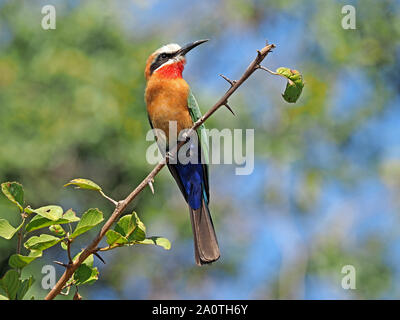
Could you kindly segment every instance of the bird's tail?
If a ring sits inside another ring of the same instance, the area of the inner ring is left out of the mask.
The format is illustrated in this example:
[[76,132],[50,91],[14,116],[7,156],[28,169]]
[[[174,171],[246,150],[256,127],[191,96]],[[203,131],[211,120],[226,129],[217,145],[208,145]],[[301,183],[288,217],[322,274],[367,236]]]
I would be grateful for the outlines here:
[[220,255],[220,251],[213,224],[211,216],[207,204],[203,198],[201,207],[199,209],[195,210],[189,207],[192,227],[194,238],[195,260],[197,265],[209,264],[219,259]]

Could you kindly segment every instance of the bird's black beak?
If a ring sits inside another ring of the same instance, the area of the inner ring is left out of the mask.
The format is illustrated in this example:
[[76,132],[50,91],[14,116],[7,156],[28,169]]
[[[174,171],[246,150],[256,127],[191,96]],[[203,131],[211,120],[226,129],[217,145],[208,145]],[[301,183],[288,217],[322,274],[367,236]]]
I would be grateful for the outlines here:
[[183,56],[191,50],[201,44],[208,41],[210,39],[206,39],[202,40],[199,40],[188,44],[184,46],[179,50],[176,52],[176,56]]

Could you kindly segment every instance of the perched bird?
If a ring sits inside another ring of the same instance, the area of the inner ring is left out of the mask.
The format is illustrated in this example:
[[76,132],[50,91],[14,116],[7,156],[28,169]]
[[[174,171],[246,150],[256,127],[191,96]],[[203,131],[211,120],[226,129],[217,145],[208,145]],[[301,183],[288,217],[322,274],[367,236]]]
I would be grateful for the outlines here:
[[[181,130],[192,128],[194,122],[201,118],[201,112],[187,82],[181,77],[186,61],[185,55],[191,50],[208,40],[200,40],[181,47],[176,44],[169,44],[160,48],[149,56],[144,73],[147,81],[145,96],[149,121],[152,128],[162,130],[166,136],[167,152],[174,146],[168,145],[170,122],[175,120],[178,136]],[[176,163],[169,162],[167,166],[177,183],[189,207],[190,216],[194,238],[195,261],[199,265],[207,264],[215,261],[221,256],[213,224],[208,205],[210,200],[209,193],[208,170],[208,141],[203,124],[196,132],[199,143],[197,145],[197,160],[184,164],[177,156]]]

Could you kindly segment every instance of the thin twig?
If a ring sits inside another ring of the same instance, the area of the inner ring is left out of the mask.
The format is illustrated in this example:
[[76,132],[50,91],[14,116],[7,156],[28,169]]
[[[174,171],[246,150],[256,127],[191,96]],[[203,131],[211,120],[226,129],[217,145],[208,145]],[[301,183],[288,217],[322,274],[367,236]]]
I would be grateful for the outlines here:
[[61,295],[68,296],[70,291],[70,287],[69,285],[66,289],[66,292],[62,292],[62,290],[60,293]]
[[100,194],[105,198],[111,202],[116,206],[118,205],[118,202],[113,199],[105,194],[102,190],[99,190]]
[[[99,250],[98,245],[107,232],[126,208],[136,197],[140,192],[144,190],[165,165],[167,160],[164,158],[161,162],[157,164],[147,176],[124,200],[118,202],[114,211],[110,217],[103,226],[99,233],[94,239],[83,251],[72,264],[70,264],[56,284],[44,299],[48,300],[54,299],[61,291],[63,287],[72,276],[76,269],[92,254]],[[256,58],[248,67],[240,79],[234,82],[232,82],[233,84],[220,99],[216,102],[214,106],[210,109],[197,121],[187,133],[188,137],[205,122],[214,112],[227,103],[228,99],[241,85],[245,81],[251,76],[272,49],[276,47],[272,43],[271,45],[267,45],[261,50],[259,50]],[[182,141],[170,151],[170,156],[176,154],[179,149],[186,141]]]
[[21,253],[21,249],[23,237],[23,230],[26,217],[26,215],[25,213],[21,213],[22,221],[22,226],[21,226],[19,231],[18,234],[17,251],[17,254],[19,254]]
[[275,72],[263,66],[259,65],[258,67],[257,65],[257,69],[260,69],[265,71],[273,75],[275,75],[283,77],[283,78],[288,79],[285,76],[277,72]]
[[71,254],[71,246],[72,240],[71,240],[68,238],[66,239],[67,243],[67,252],[69,261],[69,265],[70,265],[74,262],[73,261]]
[[20,254],[21,252],[22,236],[23,236],[22,231],[22,226],[18,233],[17,251],[17,254]]

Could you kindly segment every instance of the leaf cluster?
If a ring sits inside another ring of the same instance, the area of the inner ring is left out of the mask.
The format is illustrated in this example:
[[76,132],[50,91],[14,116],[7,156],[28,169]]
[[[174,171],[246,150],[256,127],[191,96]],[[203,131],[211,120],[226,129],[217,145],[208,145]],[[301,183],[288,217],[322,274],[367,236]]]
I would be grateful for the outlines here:
[[[48,205],[35,209],[25,205],[24,192],[23,186],[17,182],[6,182],[1,184],[2,193],[18,208],[21,218],[20,224],[15,227],[6,219],[0,218],[0,237],[10,241],[17,234],[18,239],[17,252],[10,256],[8,263],[11,268],[0,280],[0,299],[6,300],[23,299],[34,282],[34,278],[32,274],[26,279],[22,279],[21,274],[22,269],[37,259],[43,257],[43,251],[60,244],[61,248],[67,251],[67,257],[70,264],[80,256],[80,252],[71,259],[71,246],[76,238],[89,231],[105,220],[103,214],[98,208],[90,208],[79,217],[74,210],[70,209],[64,212],[63,208],[57,205]],[[131,214],[123,215],[116,224],[114,229],[106,232],[107,247],[97,249],[101,251],[107,251],[122,246],[131,246],[137,244],[152,244],[160,246],[167,250],[171,247],[170,243],[167,239],[159,237],[146,237],[146,228],[135,211]],[[67,283],[68,290],[71,286],[78,286],[92,283],[98,279],[98,270],[94,265],[94,255],[92,254],[79,266]],[[109,200],[116,202],[104,194],[101,187],[88,179],[74,179],[64,186],[74,185],[76,188],[96,191]],[[33,236],[33,232],[39,233]]]

